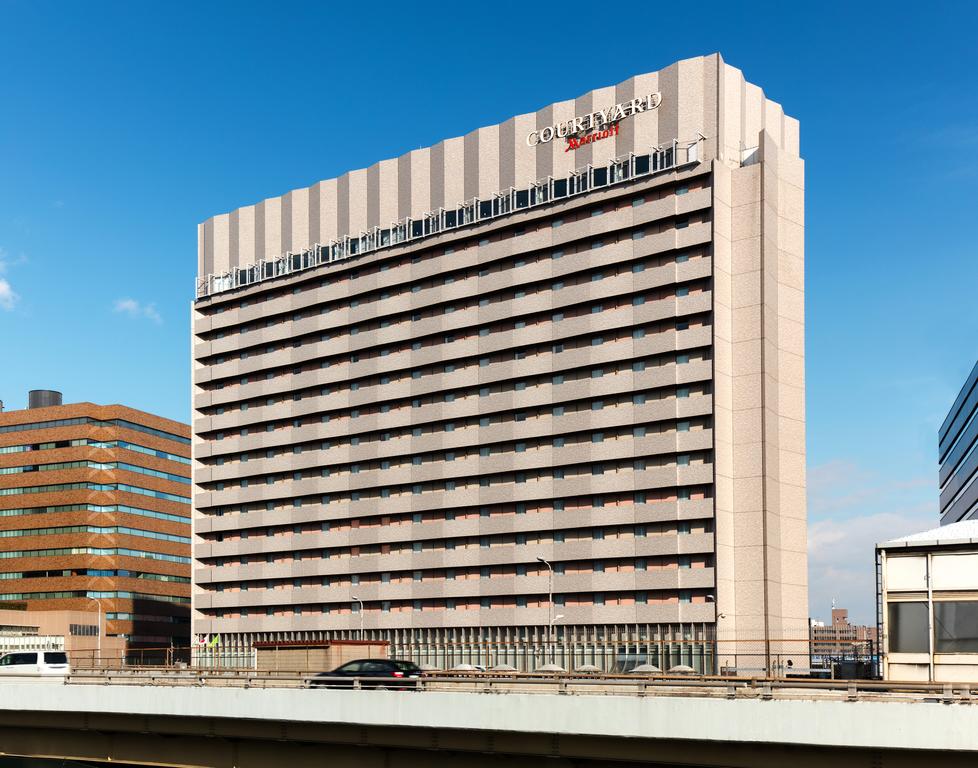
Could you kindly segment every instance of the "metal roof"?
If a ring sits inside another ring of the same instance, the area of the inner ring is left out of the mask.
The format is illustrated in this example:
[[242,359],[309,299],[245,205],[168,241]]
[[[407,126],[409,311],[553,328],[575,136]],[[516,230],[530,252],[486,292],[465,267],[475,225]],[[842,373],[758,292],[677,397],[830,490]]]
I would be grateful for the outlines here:
[[978,520],[969,519],[883,542],[876,546],[880,549],[885,549],[905,547],[942,546],[964,544],[978,544]]

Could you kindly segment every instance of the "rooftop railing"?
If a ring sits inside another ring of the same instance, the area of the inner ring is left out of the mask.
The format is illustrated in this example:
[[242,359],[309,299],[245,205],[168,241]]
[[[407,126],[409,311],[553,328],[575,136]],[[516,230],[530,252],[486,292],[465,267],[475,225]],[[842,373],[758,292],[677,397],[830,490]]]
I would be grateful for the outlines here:
[[476,198],[449,209],[441,208],[417,218],[407,217],[384,228],[378,227],[323,244],[318,243],[309,249],[260,260],[254,264],[233,269],[221,274],[210,274],[197,280],[196,298],[200,299],[343,260],[467,227],[630,181],[636,178],[651,176],[698,162],[700,158],[699,146],[703,136],[691,141],[674,141],[665,147],[655,147],[645,154],[630,154],[604,165],[589,165],[560,178],[551,177],[519,189],[513,187],[486,199]]

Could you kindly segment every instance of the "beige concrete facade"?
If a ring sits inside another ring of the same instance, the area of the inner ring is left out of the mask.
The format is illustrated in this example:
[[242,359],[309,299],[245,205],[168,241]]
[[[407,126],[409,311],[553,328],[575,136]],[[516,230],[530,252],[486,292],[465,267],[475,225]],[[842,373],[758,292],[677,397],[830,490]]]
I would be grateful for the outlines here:
[[[200,228],[199,276],[204,278],[377,228],[548,179],[549,188],[584,167],[589,190],[539,204],[231,290],[208,289],[194,304],[194,631],[226,643],[352,637],[362,620],[368,637],[391,640],[395,653],[432,645],[603,643],[663,661],[664,644],[676,643],[706,670],[740,638],[765,645],[807,637],[804,406],[803,172],[797,123],[716,55],[690,60],[335,179],[208,220]],[[530,147],[535,130],[656,93],[658,105],[621,118],[607,136],[572,151],[563,138]]]
[[66,652],[72,664],[90,666],[104,666],[122,663],[127,648],[125,638],[105,634],[105,623],[102,615],[97,611],[67,610],[19,610],[8,608],[0,608],[0,634],[3,638],[3,651],[41,647],[31,642],[32,635],[48,638],[60,638],[64,641],[60,645]]

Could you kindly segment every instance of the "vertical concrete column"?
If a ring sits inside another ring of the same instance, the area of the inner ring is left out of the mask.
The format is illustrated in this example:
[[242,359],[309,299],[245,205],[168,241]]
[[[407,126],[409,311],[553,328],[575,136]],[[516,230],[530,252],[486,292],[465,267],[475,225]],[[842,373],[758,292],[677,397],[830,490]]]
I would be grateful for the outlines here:
[[807,633],[807,571],[805,521],[804,367],[803,270],[801,161],[786,154],[765,130],[760,133],[757,163],[732,169],[717,163],[715,190],[715,319],[718,611],[726,617],[718,621],[722,664],[725,650],[741,655],[738,666],[760,666],[766,655],[782,661],[793,654],[795,666],[803,666]]

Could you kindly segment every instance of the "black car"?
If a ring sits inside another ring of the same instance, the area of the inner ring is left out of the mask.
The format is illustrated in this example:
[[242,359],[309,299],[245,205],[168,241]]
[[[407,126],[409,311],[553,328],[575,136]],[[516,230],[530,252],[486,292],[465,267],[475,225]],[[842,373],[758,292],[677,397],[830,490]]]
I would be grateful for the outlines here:
[[309,681],[309,687],[354,688],[354,678],[359,678],[361,688],[382,688],[403,690],[415,688],[414,681],[424,673],[414,662],[399,660],[377,659],[362,659],[348,662],[330,672],[319,673]]

